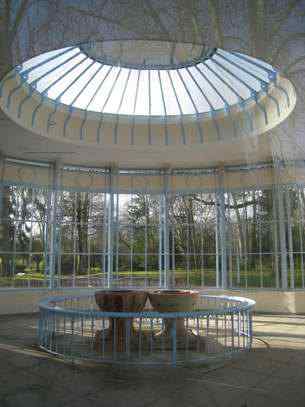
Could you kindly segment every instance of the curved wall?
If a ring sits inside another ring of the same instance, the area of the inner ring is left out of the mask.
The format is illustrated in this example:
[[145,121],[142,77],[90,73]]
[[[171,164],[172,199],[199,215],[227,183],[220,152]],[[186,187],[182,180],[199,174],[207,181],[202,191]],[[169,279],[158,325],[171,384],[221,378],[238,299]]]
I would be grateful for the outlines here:
[[[238,296],[245,297],[255,300],[256,304],[254,310],[255,312],[276,313],[280,313],[305,314],[305,295],[304,291],[288,291],[266,290],[208,290],[205,289],[201,291],[205,294]],[[69,289],[58,290],[36,289],[29,290],[27,289],[0,289],[0,315],[11,314],[33,313],[38,312],[38,304],[40,300],[49,296],[62,295],[76,295],[94,292],[93,289]]]

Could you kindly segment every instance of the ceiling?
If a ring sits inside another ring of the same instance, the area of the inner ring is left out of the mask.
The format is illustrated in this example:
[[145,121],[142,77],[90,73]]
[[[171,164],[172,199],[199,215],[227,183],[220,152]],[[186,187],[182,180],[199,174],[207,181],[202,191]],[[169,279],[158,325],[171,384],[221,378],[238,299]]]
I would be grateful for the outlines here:
[[[0,78],[15,65],[47,51],[77,44],[86,40],[139,39],[171,40],[204,44],[206,49],[218,47],[228,50],[239,51],[266,61],[281,71],[292,81],[299,96],[295,111],[288,124],[281,128],[286,134],[289,146],[293,151],[293,157],[304,157],[305,145],[304,130],[305,126],[304,103],[305,81],[304,77],[305,49],[304,36],[305,28],[305,0],[292,1],[288,0],[272,0],[265,2],[258,0],[206,0],[183,2],[176,0],[154,0],[142,2],[140,8],[137,0],[126,1],[84,0],[13,2],[3,2],[3,11],[0,29]],[[176,166],[188,167],[216,165],[223,160],[234,163],[254,162],[273,159],[276,147],[271,139],[264,136],[258,140],[255,136],[249,143],[241,140],[212,149],[207,145],[202,145],[190,154],[189,146],[182,146],[179,153],[172,147],[156,150],[150,147],[139,147],[129,154],[128,159],[119,147],[114,148],[115,152],[123,160],[126,167],[134,167],[136,161],[142,167],[165,166],[174,158]],[[53,161],[59,158],[68,163],[104,166],[113,160],[108,150],[78,143],[70,143],[40,136],[16,124],[0,111],[0,149],[5,155],[34,160]]]

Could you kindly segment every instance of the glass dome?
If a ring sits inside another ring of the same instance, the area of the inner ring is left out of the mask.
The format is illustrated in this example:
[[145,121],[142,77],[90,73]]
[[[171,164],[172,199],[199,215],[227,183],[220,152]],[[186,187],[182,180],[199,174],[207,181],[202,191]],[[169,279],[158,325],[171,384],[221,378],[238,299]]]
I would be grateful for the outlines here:
[[[133,40],[88,43],[48,52],[35,57],[18,66],[3,79],[0,90],[0,105],[7,115],[23,127],[54,143],[58,141],[82,146],[77,155],[86,156],[87,164],[93,164],[90,158],[98,150],[101,155],[101,162],[110,163],[120,166],[136,167],[185,166],[188,161],[193,166],[202,166],[202,161],[212,165],[222,162],[232,142],[237,141],[236,151],[241,150],[234,162],[242,162],[242,154],[252,141],[246,136],[257,137],[278,125],[289,115],[295,106],[296,98],[293,86],[270,65],[258,59],[236,52],[229,52],[218,48],[209,49],[191,44]],[[265,160],[267,146],[259,159]]]
[[30,90],[43,94],[54,102],[80,109],[95,112],[124,115],[161,116],[199,115],[205,113],[212,114],[229,109],[236,105],[243,104],[260,97],[260,93],[266,93],[271,85],[276,83],[277,73],[270,65],[238,53],[230,53],[216,48],[207,55],[190,60],[160,63],[161,56],[156,63],[143,56],[143,61],[129,62],[118,56],[115,61],[102,53],[97,58],[95,52],[82,46],[62,49],[46,53],[32,59],[17,67],[21,80],[30,86]]

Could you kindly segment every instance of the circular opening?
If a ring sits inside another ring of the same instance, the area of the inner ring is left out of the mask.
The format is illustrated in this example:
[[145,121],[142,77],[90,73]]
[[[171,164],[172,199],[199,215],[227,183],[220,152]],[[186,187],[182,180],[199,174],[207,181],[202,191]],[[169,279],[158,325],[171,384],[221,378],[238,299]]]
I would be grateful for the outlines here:
[[189,290],[155,290],[157,291],[153,291],[152,294],[165,295],[190,295],[199,293],[197,291]]
[[213,54],[214,50],[205,46],[205,44],[182,43],[178,42],[149,40],[115,40],[113,41],[90,41],[79,45],[80,49],[90,57],[100,62],[114,66],[118,66],[136,69],[157,69],[168,69],[181,67],[190,65],[208,58]]
[[138,294],[142,293],[141,291],[124,289],[120,289],[122,290],[104,290],[98,291],[94,294],[101,294],[114,295],[131,294]]

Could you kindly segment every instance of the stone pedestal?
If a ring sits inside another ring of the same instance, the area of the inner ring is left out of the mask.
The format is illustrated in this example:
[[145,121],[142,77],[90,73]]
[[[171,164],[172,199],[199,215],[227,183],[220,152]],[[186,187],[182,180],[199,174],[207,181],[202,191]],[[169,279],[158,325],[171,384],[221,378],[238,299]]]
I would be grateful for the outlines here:
[[[158,290],[152,292],[148,294],[150,302],[154,309],[156,311],[164,313],[177,312],[184,312],[193,311],[197,308],[199,301],[200,296],[198,291],[188,290]],[[165,322],[165,326],[163,331],[158,334],[163,335],[169,336],[171,332],[174,321],[176,320],[176,336],[184,336],[187,334],[186,329],[184,322],[184,318],[178,318],[174,319],[168,318],[164,320]]]
[[[129,290],[103,290],[95,293],[95,300],[101,311],[112,312],[139,312],[143,310],[147,299],[147,293],[143,291]],[[123,352],[126,341],[126,336],[128,335],[132,336],[133,332],[132,319],[128,318],[109,318],[109,327],[106,338],[107,344],[107,348],[119,352]],[[95,347],[98,352],[101,348],[101,331],[97,331],[95,339]]]

